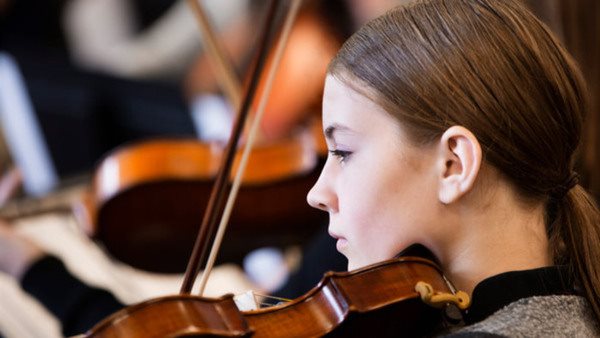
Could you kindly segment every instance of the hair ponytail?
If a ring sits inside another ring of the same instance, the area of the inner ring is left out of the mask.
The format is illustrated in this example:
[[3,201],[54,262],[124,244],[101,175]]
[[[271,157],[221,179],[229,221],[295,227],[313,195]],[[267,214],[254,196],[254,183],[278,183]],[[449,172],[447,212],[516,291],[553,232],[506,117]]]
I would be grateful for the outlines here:
[[556,201],[556,215],[549,228],[549,246],[554,252],[552,253],[556,264],[568,264],[572,269],[573,276],[582,293],[588,300],[596,317],[600,322],[600,212],[592,197],[580,186],[575,186],[560,200]]

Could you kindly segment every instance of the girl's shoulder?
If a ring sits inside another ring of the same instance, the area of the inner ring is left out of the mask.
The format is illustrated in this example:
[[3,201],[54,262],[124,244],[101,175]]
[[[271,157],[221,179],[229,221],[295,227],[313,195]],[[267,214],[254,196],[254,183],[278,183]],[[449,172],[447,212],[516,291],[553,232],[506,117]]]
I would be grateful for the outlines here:
[[462,328],[448,337],[474,337],[478,336],[485,337],[501,336],[514,337],[600,337],[600,326],[594,317],[592,310],[588,302],[584,297],[572,295],[552,295],[548,296],[535,296],[521,299],[507,305],[482,321]]

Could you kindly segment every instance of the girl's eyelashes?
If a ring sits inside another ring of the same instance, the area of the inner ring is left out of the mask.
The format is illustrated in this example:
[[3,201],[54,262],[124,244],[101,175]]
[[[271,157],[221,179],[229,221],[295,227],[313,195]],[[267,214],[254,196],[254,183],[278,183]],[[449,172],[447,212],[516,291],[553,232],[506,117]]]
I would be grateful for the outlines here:
[[348,160],[348,159],[352,153],[351,151],[346,151],[335,149],[333,150],[329,150],[329,153],[333,156],[338,158],[341,163],[343,163]]

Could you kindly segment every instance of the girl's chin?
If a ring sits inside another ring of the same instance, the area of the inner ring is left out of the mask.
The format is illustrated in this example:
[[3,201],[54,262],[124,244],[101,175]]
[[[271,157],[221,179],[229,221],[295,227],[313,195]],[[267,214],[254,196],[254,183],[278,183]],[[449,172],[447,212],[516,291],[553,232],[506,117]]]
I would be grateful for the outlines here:
[[348,244],[348,241],[344,238],[339,238],[336,243],[336,247],[337,251],[343,254],[344,254],[344,249],[347,248]]

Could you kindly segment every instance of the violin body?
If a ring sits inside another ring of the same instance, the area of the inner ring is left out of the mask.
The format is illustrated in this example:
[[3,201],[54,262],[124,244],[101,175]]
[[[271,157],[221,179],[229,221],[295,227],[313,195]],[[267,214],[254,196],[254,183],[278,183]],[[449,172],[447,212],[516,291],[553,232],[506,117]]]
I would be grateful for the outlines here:
[[97,338],[126,338],[200,337],[248,337],[252,333],[234,303],[232,295],[227,295],[217,299],[204,298],[193,296],[177,295],[158,298],[134,305],[112,315],[95,326],[86,336]]
[[[135,267],[150,271],[163,272],[184,272],[198,229],[198,223],[201,219],[208,201],[214,178],[221,162],[222,150],[219,145],[203,143],[195,139],[163,139],[142,142],[119,148],[106,156],[95,172],[92,193],[80,220],[90,231],[114,257]],[[319,169],[314,144],[307,134],[299,134],[280,142],[255,148],[251,155],[228,231],[228,239],[222,252],[221,259],[229,261],[240,261],[247,252],[260,246],[277,244],[286,245],[297,244],[308,238],[320,226],[326,222],[327,215],[308,206],[306,202],[306,194],[318,176]]]
[[[423,302],[414,286],[420,281],[428,282],[437,292],[452,293],[438,266],[431,261],[418,257],[402,257],[372,265],[352,272],[327,273],[318,285],[303,296],[288,303],[254,311],[238,311],[230,295],[215,299],[183,295],[160,298],[129,307],[109,317],[90,330],[85,337],[180,337],[184,336],[249,337],[388,337],[408,336],[413,337],[425,336],[441,328],[443,321],[442,309],[433,308]],[[171,331],[164,331],[166,326]]]
[[442,310],[434,308],[424,303],[415,289],[416,282],[426,281],[438,292],[451,293],[437,265],[431,261],[417,257],[403,257],[372,265],[355,271],[338,273],[328,272],[318,286],[301,297],[283,305],[244,313],[245,318],[254,333],[253,337],[318,337],[322,336],[335,337],[419,337],[424,336],[441,327],[443,320]]

